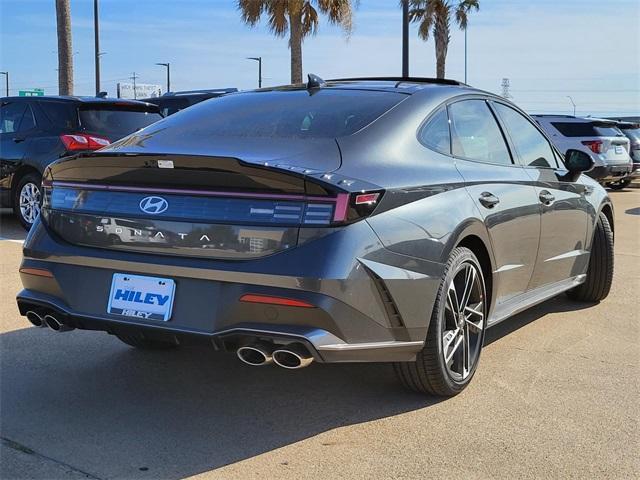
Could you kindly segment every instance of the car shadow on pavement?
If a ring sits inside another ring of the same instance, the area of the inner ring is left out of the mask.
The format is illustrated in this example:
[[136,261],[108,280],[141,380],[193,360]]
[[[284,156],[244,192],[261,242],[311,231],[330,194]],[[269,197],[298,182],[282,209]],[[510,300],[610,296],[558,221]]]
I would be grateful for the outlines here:
[[593,307],[595,303],[590,303],[573,301],[563,294],[535,306],[508,319],[486,330],[484,347],[539,319],[549,314],[561,312],[577,311]]
[[390,365],[374,364],[313,365],[300,371],[288,371],[274,366],[252,367],[243,364],[233,355],[197,348],[160,352],[136,351],[104,333],[80,331],[57,334],[47,329],[27,328],[0,335],[2,358],[0,374],[2,437],[100,478],[182,478],[246,459],[339,427],[380,419],[431,406],[441,400],[405,391],[396,380]]

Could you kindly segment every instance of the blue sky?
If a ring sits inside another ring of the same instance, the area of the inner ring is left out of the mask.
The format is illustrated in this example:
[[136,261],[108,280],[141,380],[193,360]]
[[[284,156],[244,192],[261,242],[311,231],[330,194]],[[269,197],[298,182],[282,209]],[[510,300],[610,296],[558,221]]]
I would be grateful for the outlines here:
[[[499,93],[501,78],[509,77],[514,101],[530,112],[570,113],[572,109],[568,94],[576,101],[578,114],[640,114],[640,3],[636,0],[480,0],[481,10],[470,18],[468,37],[468,80],[471,85]],[[101,0],[101,37],[103,89],[115,96],[117,81],[125,82],[135,70],[140,82],[164,85],[164,70],[154,62],[172,62],[172,89],[185,89],[234,86],[243,89],[256,87],[257,65],[244,57],[263,56],[265,85],[289,83],[289,53],[286,39],[274,38],[264,24],[252,29],[242,23],[233,0]],[[361,0],[354,16],[355,30],[349,39],[337,28],[322,22],[317,35],[306,40],[303,47],[303,70],[325,78],[366,75],[399,75],[401,68],[401,18],[397,0]],[[57,94],[55,0],[0,0],[0,70],[10,70],[12,94],[19,89],[41,87],[49,94]],[[75,70],[75,94],[94,94],[92,0],[71,0]],[[410,50],[411,75],[435,76],[434,42],[422,42],[412,27]],[[454,28],[447,61],[447,77],[464,79],[464,34]]]

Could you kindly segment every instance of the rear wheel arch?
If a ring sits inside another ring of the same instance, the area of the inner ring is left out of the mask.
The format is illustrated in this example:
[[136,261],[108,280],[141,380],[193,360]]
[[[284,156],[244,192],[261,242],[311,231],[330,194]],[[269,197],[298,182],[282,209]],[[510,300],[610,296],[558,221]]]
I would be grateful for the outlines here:
[[[612,233],[615,237],[614,215],[612,205],[609,203],[605,203],[600,207],[600,212],[604,214],[607,218]],[[595,220],[595,224],[598,221],[599,215],[596,215]]]
[[15,194],[15,190],[24,176],[32,173],[37,175],[41,177],[40,171],[36,168],[30,165],[21,165],[18,169],[13,175],[11,188]]
[[485,283],[486,293],[488,297],[488,311],[491,310],[493,296],[493,261],[486,243],[482,238],[474,234],[469,234],[460,239],[456,246],[457,247],[465,247],[472,251],[480,263]]

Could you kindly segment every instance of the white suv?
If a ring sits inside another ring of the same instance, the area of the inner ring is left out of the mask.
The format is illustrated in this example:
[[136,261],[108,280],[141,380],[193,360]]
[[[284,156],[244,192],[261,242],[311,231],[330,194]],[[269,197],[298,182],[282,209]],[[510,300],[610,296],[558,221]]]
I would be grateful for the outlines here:
[[569,149],[581,150],[590,155],[596,166],[586,174],[603,184],[609,184],[617,182],[631,174],[633,165],[629,154],[630,148],[630,140],[616,127],[616,122],[591,118],[585,118],[563,115],[533,115],[533,117],[546,132],[561,152],[565,152]]

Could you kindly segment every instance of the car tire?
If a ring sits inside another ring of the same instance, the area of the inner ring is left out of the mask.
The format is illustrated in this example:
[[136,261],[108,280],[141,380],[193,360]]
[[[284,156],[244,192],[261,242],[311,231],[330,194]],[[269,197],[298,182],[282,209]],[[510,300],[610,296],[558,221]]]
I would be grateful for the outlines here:
[[[438,292],[432,313],[425,344],[414,362],[399,362],[394,364],[394,369],[401,383],[408,389],[422,393],[441,396],[453,396],[461,392],[470,382],[476,370],[484,340],[488,307],[487,303],[485,282],[479,261],[470,249],[458,246],[450,255]],[[471,285],[470,293],[465,298],[464,292]],[[459,291],[463,292],[459,300]],[[467,306],[473,313],[468,312]],[[460,309],[464,315],[460,316]]]
[[611,189],[616,190],[620,190],[626,188],[630,185],[631,181],[631,179],[630,178],[626,178],[616,182],[610,183],[607,186]]
[[145,350],[165,350],[177,348],[178,345],[174,343],[140,337],[138,336],[120,334],[122,335],[116,335],[117,338],[124,343],[132,347]]
[[42,201],[41,176],[35,172],[24,175],[19,181],[14,189],[13,196],[14,213],[21,225],[28,231],[33,224],[39,213]]
[[613,277],[614,267],[614,237],[608,219],[605,214],[601,212],[595,229],[586,277],[584,283],[568,291],[568,296],[575,300],[587,302],[599,302],[607,297],[610,291]]

